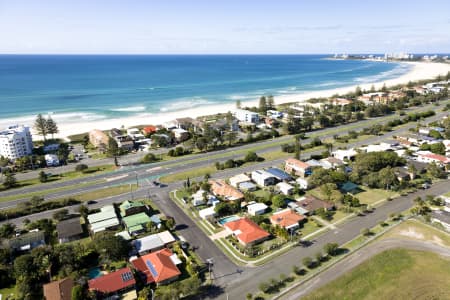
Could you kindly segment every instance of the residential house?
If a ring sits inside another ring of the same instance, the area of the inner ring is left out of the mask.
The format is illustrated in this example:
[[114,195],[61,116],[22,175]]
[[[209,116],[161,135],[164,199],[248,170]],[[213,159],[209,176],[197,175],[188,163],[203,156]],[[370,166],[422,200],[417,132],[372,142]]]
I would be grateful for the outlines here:
[[127,200],[123,202],[122,202],[120,206],[119,207],[121,217],[131,216],[132,215],[137,214],[148,211],[147,207],[144,203],[140,201],[135,201]]
[[440,223],[447,231],[450,231],[450,212],[447,211],[435,210],[431,212],[431,221],[434,222]]
[[285,161],[285,171],[291,174],[293,173],[297,176],[304,177],[308,176],[312,174],[312,169],[310,165],[302,161],[292,158],[290,158]]
[[358,153],[352,147],[351,149],[345,150],[340,149],[332,152],[332,156],[343,161],[350,161],[354,159],[354,158]]
[[64,243],[80,239],[82,237],[83,233],[83,229],[80,222],[80,218],[76,217],[77,218],[73,218],[61,221],[56,225],[56,229],[59,243]]
[[398,181],[406,181],[414,179],[414,174],[410,173],[407,168],[401,167],[397,167],[393,169]]
[[270,174],[274,176],[278,181],[290,181],[293,179],[291,175],[277,168],[273,167],[272,168],[268,168],[266,171]]
[[273,110],[267,110],[267,116],[271,118],[272,119],[279,119],[283,118],[283,113],[279,111]]
[[336,106],[346,106],[352,104],[352,101],[348,99],[342,98],[333,98],[329,100],[329,103]]
[[345,163],[341,160],[335,157],[329,157],[320,160],[321,166],[325,169],[337,169],[337,168],[345,165]]
[[264,186],[263,187],[267,186],[274,185],[277,181],[276,177],[264,170],[256,170],[251,173],[251,177],[254,182],[260,186]]
[[302,208],[306,213],[307,214],[313,214],[316,210],[320,209],[333,210],[334,208],[334,204],[325,201],[317,198],[311,195],[307,195],[300,200],[296,203],[298,207]]
[[240,184],[246,182],[251,182],[251,178],[245,174],[243,173],[236,175],[230,178],[229,179],[230,185],[236,188],[239,188]]
[[88,286],[89,290],[97,293],[101,297],[116,295],[120,295],[131,290],[134,290],[136,282],[131,269],[129,267],[125,267],[114,272],[109,273],[99,277],[92,279],[88,281]]
[[96,129],[95,129],[89,132],[89,140],[92,145],[97,148],[104,150],[106,150],[108,146],[108,142],[109,138],[103,131]]
[[300,177],[296,179],[296,183],[298,184],[300,189],[307,190],[309,186],[308,184],[308,180],[304,178],[303,178]]
[[182,128],[174,128],[176,129],[172,129],[172,131],[174,134],[175,139],[179,142],[182,142],[188,139],[189,139],[189,132],[186,130]]
[[270,234],[266,231],[261,228],[254,222],[247,218],[243,218],[238,220],[228,222],[224,224],[225,229],[236,237],[241,244],[245,246],[259,243],[269,238]]
[[43,285],[43,295],[45,300],[71,300],[72,298],[72,289],[74,286],[74,282],[72,278],[66,278],[59,280],[48,283]]
[[115,140],[117,144],[119,149],[123,150],[128,152],[133,150],[134,148],[134,143],[133,139],[129,136],[125,135],[120,135],[122,136],[118,136],[114,137],[114,141]]
[[200,217],[205,220],[209,220],[212,219],[217,216],[217,213],[215,211],[215,206],[210,206],[210,207],[203,209],[198,212]]
[[132,245],[135,249],[140,255],[144,255],[144,254],[162,249],[170,245],[176,241],[172,234],[168,231],[164,231],[162,232],[146,236],[132,241]]
[[222,198],[227,201],[232,201],[239,200],[244,198],[244,194],[235,188],[228,184],[223,180],[218,180],[212,179],[208,181],[211,185],[211,190],[214,195]]
[[385,92],[373,92],[371,93],[366,93],[358,97],[357,99],[367,105],[369,105],[377,103],[388,103],[389,101],[388,94]]
[[247,205],[247,210],[250,215],[254,216],[264,214],[268,207],[266,204],[262,203],[256,203],[254,202]]
[[276,187],[279,191],[285,195],[291,195],[293,193],[294,189],[295,188],[291,185],[285,182],[281,182],[277,184]]
[[158,130],[156,126],[150,125],[145,127],[144,127],[141,132],[146,136],[150,135],[154,133]]
[[426,163],[430,163],[433,162],[439,165],[444,166],[448,165],[450,162],[450,158],[447,157],[442,155],[437,154],[427,151],[418,151],[417,154],[417,161]]
[[36,229],[29,232],[12,238],[4,241],[5,246],[9,248],[12,251],[27,251],[45,245],[45,237],[44,232]]
[[120,224],[119,220],[116,214],[115,209],[113,205],[108,205],[101,208],[100,212],[88,215],[87,219],[90,225],[90,229],[93,234],[103,231],[108,230],[112,230],[118,228]]
[[270,221],[272,225],[277,225],[284,228],[288,230],[294,230],[298,228],[301,221],[305,219],[305,217],[296,213],[289,208],[276,212],[270,217]]
[[44,158],[46,162],[46,166],[49,167],[59,166],[60,164],[60,162],[58,156],[54,154],[45,154]]
[[146,224],[152,221],[151,220],[150,218],[144,211],[140,213],[128,216],[123,218],[122,221],[126,229],[129,233],[131,235],[136,235],[136,234],[144,232],[146,228]]
[[253,182],[243,182],[239,184],[239,188],[240,190],[245,192],[248,191],[254,191],[258,188],[257,187]]
[[155,283],[158,285],[162,285],[170,283],[177,279],[181,274],[181,273],[177,266],[182,263],[176,254],[172,253],[169,249],[165,248],[145,255],[135,259],[131,260],[131,263],[141,278],[146,284]]
[[236,119],[237,119],[241,122],[253,124],[255,124],[259,123],[259,114],[255,112],[250,111],[241,109],[238,109],[234,111],[234,115]]
[[345,194],[345,193],[356,194],[362,191],[357,184],[356,184],[352,182],[348,181],[344,183],[343,183],[340,187],[341,192]]
[[176,128],[187,130],[191,127],[195,121],[194,119],[189,117],[184,117],[186,118],[177,118],[173,121],[171,121],[175,124]]

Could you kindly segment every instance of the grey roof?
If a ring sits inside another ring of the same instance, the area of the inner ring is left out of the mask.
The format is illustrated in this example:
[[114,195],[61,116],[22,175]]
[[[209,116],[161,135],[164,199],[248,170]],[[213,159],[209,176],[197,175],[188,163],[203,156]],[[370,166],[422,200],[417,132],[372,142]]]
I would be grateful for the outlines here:
[[239,184],[239,188],[245,190],[247,190],[255,188],[257,186],[254,183],[250,182],[243,182]]
[[277,168],[271,168],[267,169],[267,172],[271,174],[277,178],[278,179],[283,181],[286,180],[291,180],[292,178],[289,174]]
[[134,240],[133,243],[134,246],[138,252],[143,252],[147,251],[157,249],[164,247],[164,243],[157,233],[152,235],[146,236],[142,238]]
[[45,244],[45,236],[43,231],[32,231],[10,239],[6,241],[7,245],[12,249],[19,249],[25,246],[30,245],[31,245],[31,249],[32,248],[37,245],[41,245]]
[[72,219],[64,220],[58,223],[56,227],[58,234],[58,238],[67,238],[79,235],[83,233],[83,231],[82,227],[80,223],[80,219],[78,218],[70,218]]

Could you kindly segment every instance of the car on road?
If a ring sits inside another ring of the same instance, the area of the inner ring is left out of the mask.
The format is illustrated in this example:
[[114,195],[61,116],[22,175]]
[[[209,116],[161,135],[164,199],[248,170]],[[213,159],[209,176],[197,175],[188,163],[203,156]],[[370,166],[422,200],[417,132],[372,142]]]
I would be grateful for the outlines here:
[[89,205],[94,204],[98,203],[96,202],[98,201],[91,200],[87,201],[88,206]]

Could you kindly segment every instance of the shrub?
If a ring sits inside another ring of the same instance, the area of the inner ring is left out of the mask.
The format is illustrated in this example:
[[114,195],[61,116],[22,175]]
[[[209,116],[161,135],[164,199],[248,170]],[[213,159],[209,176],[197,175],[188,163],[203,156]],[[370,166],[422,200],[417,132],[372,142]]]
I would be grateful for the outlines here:
[[85,173],[88,168],[89,167],[85,164],[78,164],[77,166],[76,164],[75,171]]

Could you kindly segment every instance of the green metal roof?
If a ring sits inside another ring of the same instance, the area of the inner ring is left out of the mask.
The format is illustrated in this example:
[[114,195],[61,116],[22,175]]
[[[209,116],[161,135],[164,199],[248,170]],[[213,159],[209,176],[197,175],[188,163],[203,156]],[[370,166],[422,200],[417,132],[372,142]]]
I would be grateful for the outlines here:
[[152,220],[150,218],[147,214],[143,212],[138,214],[129,216],[123,218],[123,221],[126,227],[129,229],[135,226],[140,225],[144,225]]

